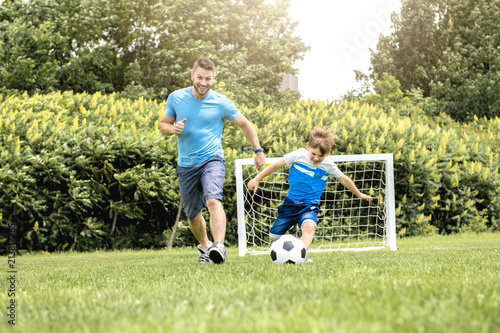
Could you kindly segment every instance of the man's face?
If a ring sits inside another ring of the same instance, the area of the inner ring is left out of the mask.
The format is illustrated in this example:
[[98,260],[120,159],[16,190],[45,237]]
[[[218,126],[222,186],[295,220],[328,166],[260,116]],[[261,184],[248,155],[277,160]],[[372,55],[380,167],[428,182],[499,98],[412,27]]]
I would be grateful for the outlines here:
[[193,92],[194,96],[199,100],[203,99],[208,93],[214,81],[214,73],[212,70],[208,70],[198,67],[195,72],[191,72],[191,77],[193,84],[194,91]]
[[319,148],[311,148],[308,144],[307,149],[309,153],[309,158],[312,164],[315,165],[319,164],[324,161],[324,159],[330,154],[321,154],[321,152]]

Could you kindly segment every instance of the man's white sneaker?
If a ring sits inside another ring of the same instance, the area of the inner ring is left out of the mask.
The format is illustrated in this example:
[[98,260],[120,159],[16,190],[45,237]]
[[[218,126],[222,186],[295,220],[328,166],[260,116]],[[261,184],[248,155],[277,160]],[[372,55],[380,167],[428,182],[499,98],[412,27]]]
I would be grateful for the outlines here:
[[214,242],[212,246],[208,249],[209,255],[210,260],[215,264],[221,264],[225,262],[226,256],[226,250],[225,245],[219,242]]
[[201,263],[205,263],[210,262],[209,252],[208,250],[210,249],[206,249],[206,250],[202,248],[201,244],[200,243],[197,247],[197,248],[199,252],[199,258],[198,262]]

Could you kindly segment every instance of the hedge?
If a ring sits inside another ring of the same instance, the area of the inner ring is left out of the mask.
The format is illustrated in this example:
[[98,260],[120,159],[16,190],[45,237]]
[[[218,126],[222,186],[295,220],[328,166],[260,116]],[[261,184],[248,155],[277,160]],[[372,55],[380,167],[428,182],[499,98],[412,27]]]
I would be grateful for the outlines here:
[[[50,251],[164,247],[170,236],[179,205],[179,193],[175,169],[177,152],[175,137],[164,137],[156,127],[165,107],[164,103],[141,99],[133,101],[109,95],[59,92],[45,95],[1,97],[0,148],[0,242],[6,243],[9,226],[17,226],[17,248],[21,250]],[[305,145],[310,131],[316,126],[327,127],[337,134],[335,154],[393,153],[395,159],[396,212],[398,232],[401,236],[469,231],[477,232],[499,230],[500,203],[499,148],[500,144],[500,119],[477,119],[473,123],[461,124],[444,115],[433,118],[417,107],[403,104],[397,108],[379,108],[356,102],[329,104],[324,102],[302,101],[285,110],[266,108],[262,105],[252,109],[242,106],[241,110],[254,124],[268,157],[280,156]],[[242,132],[231,123],[224,129],[223,144],[225,148],[226,168],[224,203],[228,219],[227,244],[237,244],[236,206],[234,159],[251,157],[253,153]],[[195,241],[183,213],[174,246],[193,245]]]

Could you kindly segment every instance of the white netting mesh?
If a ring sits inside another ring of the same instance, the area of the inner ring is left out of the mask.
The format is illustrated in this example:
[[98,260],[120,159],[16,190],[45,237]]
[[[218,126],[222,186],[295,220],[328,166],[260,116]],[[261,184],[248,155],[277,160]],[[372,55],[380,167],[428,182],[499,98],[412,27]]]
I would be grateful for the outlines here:
[[[334,178],[330,179],[321,198],[321,203],[317,226],[314,239],[309,251],[348,250],[366,250],[378,248],[383,248],[387,246],[386,228],[387,223],[385,202],[386,184],[386,161],[366,161],[362,162],[335,162],[340,170],[351,179],[362,193],[368,194],[374,199],[370,203],[358,198]],[[256,193],[246,187],[249,180],[256,176],[257,171],[253,169],[253,165],[242,165],[245,228],[246,232],[247,252],[252,253],[267,252],[270,246],[269,231],[277,216],[278,207],[287,195],[288,187],[287,179],[288,167],[283,168],[262,180]],[[300,237],[300,231],[295,228],[291,233]]]

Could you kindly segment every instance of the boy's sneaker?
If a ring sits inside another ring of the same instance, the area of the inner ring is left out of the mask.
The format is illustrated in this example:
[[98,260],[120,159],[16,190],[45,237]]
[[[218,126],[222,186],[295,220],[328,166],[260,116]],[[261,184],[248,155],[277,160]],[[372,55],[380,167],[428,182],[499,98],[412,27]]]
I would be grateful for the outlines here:
[[314,261],[310,258],[306,258],[304,263],[311,263]]
[[198,262],[201,263],[205,263],[210,262],[209,252],[208,250],[210,249],[206,249],[206,250],[202,248],[201,244],[200,243],[197,247],[197,248],[199,252],[199,258]]
[[226,250],[224,244],[223,244],[219,242],[214,242],[212,246],[208,249],[209,255],[210,260],[215,264],[221,264],[225,262],[226,256]]

